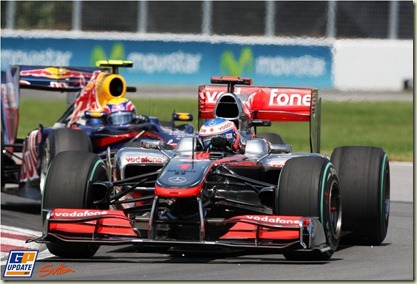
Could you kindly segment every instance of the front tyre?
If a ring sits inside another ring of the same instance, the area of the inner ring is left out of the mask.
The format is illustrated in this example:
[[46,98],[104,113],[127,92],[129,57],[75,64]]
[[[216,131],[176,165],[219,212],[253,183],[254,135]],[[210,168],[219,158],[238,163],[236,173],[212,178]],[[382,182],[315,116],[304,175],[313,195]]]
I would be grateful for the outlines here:
[[42,154],[40,176],[40,186],[41,192],[44,188],[45,178],[46,172],[48,168],[55,156],[62,152],[67,151],[81,151],[92,152],[93,147],[90,139],[86,133],[80,130],[76,130],[67,128],[59,128],[53,130],[46,138]]
[[[97,155],[88,152],[74,151],[66,151],[58,154],[52,162],[47,173],[42,205],[42,217],[44,223],[46,210],[51,210],[55,208],[97,209],[109,209],[102,207],[98,207],[93,204],[93,196],[89,189],[89,183],[108,180],[106,168],[104,163]],[[66,258],[87,258],[93,256],[99,248],[99,245],[81,244],[49,243],[45,245],[51,253],[58,256]]]
[[289,260],[328,260],[336,250],[340,241],[342,211],[341,202],[341,195],[339,181],[337,174],[333,166],[329,160],[323,157],[315,156],[307,156],[289,159],[283,167],[278,183],[276,194],[276,204],[274,210],[274,214],[279,215],[312,217],[318,217],[323,227],[326,239],[326,243],[330,248],[330,250],[323,252],[315,250],[313,251],[288,251],[283,254]]
[[387,233],[389,220],[390,198],[390,171],[388,158],[385,152],[381,148],[362,146],[344,146],[333,149],[331,160],[338,172],[343,192],[343,223],[342,230],[352,233],[342,238],[348,242],[352,241],[356,244],[375,245],[380,245],[385,238]]

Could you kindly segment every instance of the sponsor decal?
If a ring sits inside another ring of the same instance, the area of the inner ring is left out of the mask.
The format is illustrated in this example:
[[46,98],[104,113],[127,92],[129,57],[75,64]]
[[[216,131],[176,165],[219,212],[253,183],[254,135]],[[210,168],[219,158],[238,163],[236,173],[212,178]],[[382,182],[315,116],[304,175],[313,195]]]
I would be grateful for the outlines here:
[[283,76],[308,77],[319,77],[326,74],[326,60],[322,57],[307,55],[289,57],[285,56],[260,56],[256,57],[250,47],[246,47],[241,50],[238,58],[236,59],[232,51],[224,51],[221,56],[220,61],[220,71],[222,75],[241,76],[245,73],[251,74],[255,73],[256,75],[280,77]]
[[185,177],[179,176],[174,176],[176,177],[172,177],[168,178],[168,181],[172,183],[184,183],[187,179]]
[[[200,135],[206,135],[223,134],[224,131],[228,130],[232,130],[234,127],[234,123],[231,121],[226,121],[218,125],[208,126],[203,126],[200,130]],[[230,137],[232,136],[228,137],[226,138],[232,138]],[[213,123],[217,123],[215,122],[213,121]]]
[[218,128],[219,131],[226,130],[234,127],[233,126],[234,123],[230,121],[228,121],[222,125],[221,124]]
[[211,92],[207,91],[206,93],[205,91],[205,98],[208,103],[214,103],[216,102],[218,97],[223,94],[227,92]]
[[113,45],[110,53],[108,57],[102,46],[95,46],[92,50],[91,52],[90,63],[91,66],[95,66],[97,61],[105,59],[125,60],[125,53],[124,49],[125,49],[123,44],[119,42],[117,42],[113,44]]
[[284,105],[295,106],[310,106],[311,98],[311,94],[304,94],[306,95],[299,94],[292,94],[282,93],[278,94],[278,89],[271,90],[271,92],[269,102],[269,106],[280,106]]
[[246,215],[246,218],[249,220],[261,221],[264,222],[276,224],[299,224],[299,218],[295,218],[293,219],[287,218],[283,219],[277,216],[260,216]]
[[[212,91],[214,92],[206,91],[202,92],[204,93],[200,93],[200,98],[204,99],[207,103],[211,104],[215,104],[220,96],[228,92],[222,92]],[[239,96],[242,101],[246,101],[250,98],[258,92],[256,91],[252,92],[254,93],[246,94],[241,94],[242,88],[236,86],[234,94]]]
[[196,173],[196,170],[180,170],[168,169],[167,172],[170,173],[177,175],[185,175],[187,173]]
[[45,277],[51,275],[61,275],[69,273],[73,273],[76,271],[75,270],[68,267],[64,264],[60,264],[55,267],[54,266],[53,264],[46,264],[39,269],[39,277]]
[[82,211],[64,212],[57,212],[53,211],[51,214],[51,217],[83,217],[96,216],[105,215],[109,213],[106,211],[94,211],[84,210],[86,211]]
[[222,75],[241,76],[243,72],[252,73],[254,68],[254,56],[251,48],[246,47],[241,50],[238,60],[236,60],[233,53],[230,51],[224,51],[221,56],[220,63],[220,69]]
[[255,71],[257,75],[268,76],[277,76],[275,77],[284,76],[307,77],[318,77],[322,76],[326,74],[326,60],[320,57],[316,57],[308,55],[304,55],[299,57],[265,56],[260,56],[256,58],[255,63]]
[[286,161],[273,161],[273,160],[269,162],[268,165],[274,167],[282,168],[285,164]]
[[163,163],[163,158],[159,157],[140,156],[139,156],[137,157],[126,157],[125,159],[127,163]]
[[54,88],[67,88],[70,86],[67,83],[63,82],[50,82],[50,86]]
[[[25,65],[44,65],[65,66],[69,66],[73,55],[72,51],[63,51],[57,50],[50,48],[39,50],[40,51],[31,50],[27,51],[19,49],[1,49],[2,57],[2,69],[10,65],[18,64]],[[91,66],[95,66],[95,63]]]
[[127,59],[133,62],[133,66],[131,70],[135,72],[141,72],[149,74],[161,73],[178,74],[193,74],[197,73],[200,69],[200,64],[202,57],[202,53],[187,53],[180,51],[165,54],[153,53],[146,53],[134,52],[129,54]]
[[33,271],[37,258],[38,252],[37,250],[11,250],[4,270],[4,277],[25,278],[31,278]]

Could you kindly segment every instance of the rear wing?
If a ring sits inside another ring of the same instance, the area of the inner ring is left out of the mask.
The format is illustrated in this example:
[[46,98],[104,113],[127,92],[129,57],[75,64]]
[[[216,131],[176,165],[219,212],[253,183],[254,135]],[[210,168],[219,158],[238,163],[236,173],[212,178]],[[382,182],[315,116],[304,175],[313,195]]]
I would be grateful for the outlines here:
[[223,94],[232,92],[241,100],[242,110],[248,120],[266,120],[282,122],[310,122],[310,147],[312,152],[319,152],[320,148],[321,98],[319,98],[318,88],[268,87],[251,85],[252,81],[247,78],[231,77],[227,76],[223,81],[221,77],[212,77],[211,82],[219,83],[221,84],[203,85],[198,87],[199,98],[198,105],[198,119],[210,119],[215,117],[218,105],[218,100]]
[[41,66],[19,65],[19,75],[20,75],[19,82],[20,88],[37,89],[44,90],[77,92],[89,82],[95,71],[102,71],[103,69],[99,67],[65,67]]
[[[19,84],[21,88],[35,89],[73,92],[81,90],[92,79],[94,72],[100,72],[107,71],[112,74],[119,74],[118,69],[122,67],[133,67],[133,61],[119,60],[100,60],[96,62],[96,67],[80,67],[58,66],[45,66],[23,65],[14,66],[19,68]],[[137,91],[134,89],[130,89],[127,91]]]

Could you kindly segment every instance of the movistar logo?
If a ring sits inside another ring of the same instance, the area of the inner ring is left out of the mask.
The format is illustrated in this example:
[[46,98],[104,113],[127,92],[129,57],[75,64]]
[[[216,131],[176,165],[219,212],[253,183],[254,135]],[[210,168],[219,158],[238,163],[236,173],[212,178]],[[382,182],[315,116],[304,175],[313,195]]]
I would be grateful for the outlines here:
[[103,47],[98,45],[93,48],[91,53],[90,60],[90,64],[91,66],[95,66],[96,62],[100,60],[106,60],[110,59],[115,60],[123,60],[125,59],[125,55],[123,43],[117,42],[112,47],[110,54],[110,56],[107,56],[105,51],[104,51]]
[[242,49],[239,58],[236,60],[233,53],[230,51],[224,51],[221,56],[220,63],[220,69],[221,75],[241,76],[245,72],[252,73],[254,68],[254,57],[251,48],[247,47]]

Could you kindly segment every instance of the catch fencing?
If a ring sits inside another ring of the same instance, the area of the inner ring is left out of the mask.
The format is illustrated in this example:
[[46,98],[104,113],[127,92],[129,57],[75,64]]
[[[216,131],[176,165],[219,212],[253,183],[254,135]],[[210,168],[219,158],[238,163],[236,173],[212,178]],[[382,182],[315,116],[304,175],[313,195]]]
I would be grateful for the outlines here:
[[111,31],[116,32],[129,32],[143,34],[163,34],[167,33],[178,34],[255,36],[278,37],[350,39],[412,39],[414,31],[413,26],[413,15],[414,7],[412,1],[213,1],[204,1],[1,1],[1,28],[12,30],[51,30],[97,32]]

